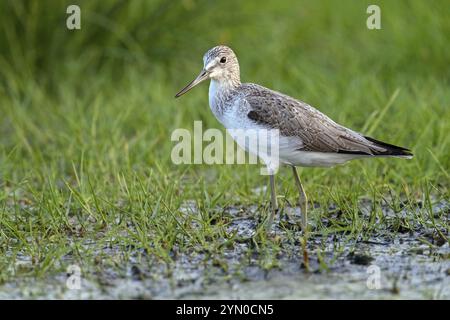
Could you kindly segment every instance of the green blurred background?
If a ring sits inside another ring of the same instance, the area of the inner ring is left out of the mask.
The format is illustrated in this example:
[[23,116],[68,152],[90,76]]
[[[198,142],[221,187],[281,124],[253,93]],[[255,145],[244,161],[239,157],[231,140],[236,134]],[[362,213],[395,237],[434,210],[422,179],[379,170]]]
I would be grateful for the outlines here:
[[[430,183],[435,192],[447,194],[449,159],[449,107],[450,13],[448,1],[210,1],[194,0],[172,1],[0,1],[0,7],[0,183],[4,208],[10,207],[4,199],[11,199],[11,190],[22,190],[23,197],[30,193],[31,202],[37,201],[38,195],[53,186],[64,191],[64,183],[78,179],[77,175],[87,176],[97,192],[108,198],[117,194],[117,176],[130,177],[135,174],[168,181],[187,172],[184,196],[202,197],[205,191],[213,193],[217,190],[227,195],[221,203],[253,201],[251,189],[266,182],[254,167],[220,166],[174,166],[170,160],[172,129],[183,127],[192,130],[194,120],[202,120],[205,127],[222,128],[208,109],[207,85],[202,85],[176,101],[173,95],[197,74],[202,66],[202,55],[216,44],[226,44],[232,47],[240,58],[242,82],[255,82],[304,100],[342,124],[382,140],[411,148],[416,156],[413,161],[381,160],[357,162],[332,170],[306,169],[304,176],[314,194],[339,186],[344,194],[349,191],[365,194],[369,192],[364,186],[371,185],[381,188],[387,184],[420,197],[425,182]],[[368,4],[381,6],[381,30],[368,30],[366,26]],[[81,30],[68,30],[66,9],[72,3],[81,7]],[[205,181],[205,185],[195,184],[188,188],[189,182]],[[289,190],[291,183],[282,179]]]

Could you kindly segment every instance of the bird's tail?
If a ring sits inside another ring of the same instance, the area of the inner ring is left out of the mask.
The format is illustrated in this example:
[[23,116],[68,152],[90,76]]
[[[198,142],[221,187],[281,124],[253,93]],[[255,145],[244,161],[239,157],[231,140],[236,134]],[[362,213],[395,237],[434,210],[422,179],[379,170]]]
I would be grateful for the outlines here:
[[413,156],[412,152],[409,149],[397,146],[390,144],[365,136],[365,140],[366,139],[374,144],[379,147],[383,148],[385,150],[383,151],[378,151],[374,152],[375,157],[376,156],[399,157],[409,159],[411,159]]

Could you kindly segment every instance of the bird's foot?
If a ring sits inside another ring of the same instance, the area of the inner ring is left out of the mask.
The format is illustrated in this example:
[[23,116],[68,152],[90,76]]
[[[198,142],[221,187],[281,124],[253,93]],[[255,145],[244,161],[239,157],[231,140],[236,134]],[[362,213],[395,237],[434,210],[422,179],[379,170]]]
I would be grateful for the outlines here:
[[273,209],[268,218],[267,218],[265,222],[266,225],[266,229],[269,231],[271,228],[272,227],[275,216],[279,213],[280,210],[278,206],[277,208]]

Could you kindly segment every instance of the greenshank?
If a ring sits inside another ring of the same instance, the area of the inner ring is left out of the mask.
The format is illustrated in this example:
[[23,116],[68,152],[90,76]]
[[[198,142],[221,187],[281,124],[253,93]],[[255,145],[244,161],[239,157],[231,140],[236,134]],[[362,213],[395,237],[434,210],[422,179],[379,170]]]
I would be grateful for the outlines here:
[[[198,76],[174,96],[179,97],[203,81],[210,78],[209,95],[209,103],[214,116],[228,129],[250,129],[261,130],[275,129],[279,130],[278,153],[280,163],[291,166],[297,188],[299,192],[299,205],[301,213],[301,224],[303,232],[307,234],[307,197],[296,169],[297,166],[306,167],[329,167],[355,159],[381,157],[387,157],[412,158],[412,153],[408,149],[383,142],[369,137],[338,124],[322,113],[306,103],[278,92],[253,83],[240,83],[240,69],[237,57],[231,48],[221,45],[208,50],[203,58],[204,65],[202,70]],[[271,194],[271,213],[268,219],[268,227],[272,224],[273,219],[278,210],[274,174],[269,174]],[[267,158],[258,155],[263,161]]]

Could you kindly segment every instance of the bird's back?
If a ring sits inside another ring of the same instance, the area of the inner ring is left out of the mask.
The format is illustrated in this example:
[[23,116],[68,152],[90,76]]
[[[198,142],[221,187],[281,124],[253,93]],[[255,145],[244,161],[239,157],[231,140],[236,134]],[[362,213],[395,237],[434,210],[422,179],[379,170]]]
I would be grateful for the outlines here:
[[236,89],[233,100],[239,102],[240,107],[250,121],[257,125],[279,130],[282,137],[289,137],[296,149],[300,151],[362,155],[411,156],[407,149],[384,143],[363,135],[336,123],[326,115],[306,103],[286,95],[259,85],[250,83],[245,83]]

